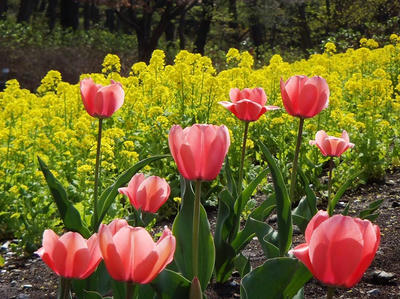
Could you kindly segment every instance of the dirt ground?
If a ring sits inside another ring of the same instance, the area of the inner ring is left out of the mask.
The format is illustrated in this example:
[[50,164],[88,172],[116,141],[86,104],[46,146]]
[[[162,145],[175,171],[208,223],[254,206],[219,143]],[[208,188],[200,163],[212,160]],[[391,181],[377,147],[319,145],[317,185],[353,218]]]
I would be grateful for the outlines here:
[[[385,182],[366,185],[346,194],[342,200],[345,204],[349,199],[353,201],[351,215],[357,215],[359,210],[378,199],[384,199],[379,216],[375,223],[379,225],[381,230],[381,241],[379,249],[373,262],[359,283],[350,290],[344,289],[336,290],[335,298],[400,298],[400,286],[399,282],[400,270],[400,169],[387,173]],[[5,259],[5,265],[1,268],[0,281],[0,298],[32,299],[41,298],[55,298],[58,280],[56,275],[36,256],[20,257],[7,249],[7,242],[3,241],[2,254]],[[211,283],[206,292],[209,299],[220,298],[240,298],[240,278],[234,273],[233,278],[225,284],[219,285]],[[326,288],[313,278],[305,285],[305,298],[322,298],[326,296]],[[263,263],[265,259],[259,245],[254,241],[244,250],[244,254],[251,258],[252,266],[255,267]],[[294,245],[304,242],[304,237],[298,233],[294,235]]]

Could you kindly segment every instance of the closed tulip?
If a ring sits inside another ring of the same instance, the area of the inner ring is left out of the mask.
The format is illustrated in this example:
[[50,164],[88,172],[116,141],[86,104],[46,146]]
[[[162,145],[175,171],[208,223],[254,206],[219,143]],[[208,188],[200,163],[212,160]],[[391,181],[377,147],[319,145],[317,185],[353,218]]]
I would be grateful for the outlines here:
[[124,100],[124,91],[120,83],[111,80],[111,85],[103,86],[99,84],[95,84],[92,78],[85,78],[80,83],[80,87],[82,99],[85,108],[89,115],[93,117],[102,118],[106,118],[111,117],[113,113],[117,111],[123,104]]
[[168,198],[170,194],[170,187],[166,180],[156,176],[151,176],[147,178],[141,173],[136,173],[132,178],[128,184],[128,187],[118,189],[119,193],[126,195],[129,199],[131,203],[137,210],[141,209],[143,211],[147,212],[156,213],[159,208],[165,203]]
[[169,135],[169,145],[171,153],[175,161],[182,176],[189,180],[209,181],[216,178],[220,171],[225,157],[228,151],[230,143],[229,131],[224,125],[220,126],[200,124],[196,124],[183,130],[179,125],[174,125],[171,129]]
[[97,234],[92,235],[88,240],[84,239],[79,233],[73,232],[68,232],[60,237],[51,230],[49,229],[44,231],[43,238],[42,247],[38,250],[36,252],[42,259],[56,274],[65,278],[85,279],[92,274],[97,267],[101,260],[101,254],[98,245]]
[[265,106],[267,100],[267,96],[262,88],[256,88],[252,89],[246,88],[242,90],[233,87],[230,91],[230,98],[231,102],[223,101],[218,103],[233,113],[239,119],[247,122],[254,121],[258,120],[266,111],[280,109],[276,106]]
[[139,227],[123,226],[113,235],[110,229],[107,225],[101,224],[99,231],[99,244],[104,261],[109,274],[114,279],[119,281],[132,282],[143,284],[151,282],[173,259],[176,243],[175,238],[167,227],[156,244],[149,233],[143,228]]
[[293,76],[285,82],[281,79],[280,84],[282,100],[287,113],[293,116],[304,118],[310,118],[316,115],[328,106],[329,100],[329,88],[327,82],[321,77],[317,76],[310,78],[306,76]]
[[328,136],[325,131],[321,130],[316,133],[315,140],[311,140],[309,143],[311,145],[316,145],[324,156],[337,157],[341,156],[347,149],[354,147],[354,144],[349,142],[349,138],[348,133],[344,130],[342,133],[341,138],[338,137]]
[[297,258],[302,261],[305,265],[316,278],[328,286],[344,287],[349,288],[355,285],[361,278],[363,274],[372,262],[380,242],[380,231],[378,226],[374,225],[369,221],[342,215],[336,215],[329,217],[328,213],[324,211],[319,211],[311,220],[306,229],[305,235],[306,243],[299,245],[292,251]]

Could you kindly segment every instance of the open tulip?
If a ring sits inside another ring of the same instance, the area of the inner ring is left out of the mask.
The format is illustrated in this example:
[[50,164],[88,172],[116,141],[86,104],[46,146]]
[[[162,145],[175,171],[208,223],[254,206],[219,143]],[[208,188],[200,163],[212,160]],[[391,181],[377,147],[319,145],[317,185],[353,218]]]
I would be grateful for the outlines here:
[[328,136],[325,131],[321,130],[316,133],[315,140],[308,141],[310,145],[316,145],[324,156],[337,157],[341,156],[347,149],[354,147],[354,144],[349,142],[349,138],[348,133],[344,130],[342,133],[341,138],[338,137]]
[[143,228],[139,227],[123,226],[113,235],[110,229],[107,225],[102,224],[99,229],[99,244],[104,261],[109,274],[114,279],[119,281],[132,282],[143,284],[151,282],[173,259],[176,244],[176,240],[169,229],[165,228],[163,234],[156,244],[149,233]]
[[299,245],[292,251],[297,258],[302,261],[305,265],[316,278],[328,286],[344,287],[349,288],[356,284],[361,278],[363,274],[372,262],[380,242],[380,231],[378,226],[374,225],[369,221],[342,215],[336,215],[329,217],[328,213],[324,211],[319,211],[311,220],[306,229],[305,235],[306,243]]
[[106,118],[111,117],[113,113],[117,111],[123,104],[124,100],[124,91],[120,83],[111,80],[111,85],[103,86],[99,84],[95,84],[92,78],[84,78],[80,83],[80,87],[82,99],[85,108],[89,115],[93,116],[91,117]]
[[216,178],[220,171],[225,157],[228,151],[230,144],[229,131],[224,125],[220,126],[200,124],[196,124],[183,130],[179,125],[174,125],[171,129],[169,135],[169,145],[171,153],[175,161],[182,176],[189,180],[209,181]]
[[98,245],[97,234],[92,235],[87,241],[79,233],[73,232],[68,232],[60,237],[51,230],[49,229],[44,231],[43,238],[42,247],[38,250],[36,252],[42,259],[56,274],[65,278],[85,279],[92,274],[97,267],[101,260],[101,254]]
[[276,106],[264,106],[267,100],[267,96],[262,88],[256,88],[252,89],[246,88],[242,90],[233,87],[230,91],[230,96],[231,102],[223,101],[218,103],[233,113],[239,119],[247,122],[254,121],[258,120],[266,111],[280,109]]
[[157,176],[151,176],[147,178],[141,173],[136,173],[132,178],[128,184],[128,187],[118,189],[119,193],[126,195],[129,199],[131,203],[137,210],[141,209],[143,211],[147,212],[156,213],[159,208],[165,203],[168,198],[170,194],[170,187],[166,180],[161,178]]
[[306,76],[293,76],[285,82],[281,78],[280,85],[282,98],[284,106],[288,114],[303,118],[310,118],[315,116],[328,106],[329,100],[329,88],[327,82],[321,77],[317,76],[310,78]]

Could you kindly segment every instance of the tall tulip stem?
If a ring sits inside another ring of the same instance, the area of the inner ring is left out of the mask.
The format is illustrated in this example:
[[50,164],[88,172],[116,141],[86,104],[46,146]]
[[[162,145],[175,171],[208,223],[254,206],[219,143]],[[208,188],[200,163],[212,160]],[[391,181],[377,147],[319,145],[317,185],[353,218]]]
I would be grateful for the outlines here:
[[334,296],[335,288],[333,287],[328,287],[327,298],[327,299],[331,299],[335,297],[332,296]]
[[70,290],[71,280],[67,278],[63,277],[60,277],[60,285],[59,287],[57,299],[70,299],[71,297]]
[[329,212],[329,216],[332,216],[333,211],[333,207],[331,207],[331,202],[332,184],[332,174],[334,166],[334,164],[333,157],[331,157],[329,161],[329,169],[328,186],[328,198],[327,211]]
[[304,123],[304,118],[300,117],[298,132],[294,157],[292,168],[291,178],[290,193],[290,198],[293,203],[295,200],[295,192],[296,184],[297,172],[298,160],[302,138],[303,127]]
[[126,299],[135,299],[136,297],[135,293],[136,289],[136,285],[137,286],[134,282],[126,282]]
[[248,134],[249,122],[244,122],[244,131],[242,147],[241,159],[239,171],[238,184],[237,183],[238,189],[238,194],[240,194],[242,190],[243,171],[244,165],[245,155],[247,138]]
[[195,183],[195,200],[194,205],[193,226],[192,247],[192,259],[193,273],[193,277],[198,277],[198,268],[199,236],[199,231],[200,213],[200,209],[201,187],[201,181],[197,180]]
[[96,159],[95,170],[95,176],[94,197],[94,213],[93,215],[94,221],[92,222],[94,226],[93,228],[96,233],[97,230],[99,225],[98,222],[98,195],[99,175],[99,169],[101,157],[101,143],[102,129],[102,125],[103,119],[99,118],[98,130],[97,143]]

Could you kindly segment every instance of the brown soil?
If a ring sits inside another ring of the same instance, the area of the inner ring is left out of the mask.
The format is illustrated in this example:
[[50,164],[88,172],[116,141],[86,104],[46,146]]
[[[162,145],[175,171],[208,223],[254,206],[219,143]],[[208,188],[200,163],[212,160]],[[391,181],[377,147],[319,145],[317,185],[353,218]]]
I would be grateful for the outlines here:
[[[343,198],[343,202],[353,201],[351,215],[358,215],[358,211],[377,199],[384,199],[378,218],[375,222],[381,227],[381,241],[379,249],[373,262],[359,283],[350,290],[344,289],[336,290],[335,297],[340,298],[400,298],[400,287],[399,283],[400,271],[400,247],[398,243],[400,239],[400,169],[388,173],[384,183],[366,185],[346,194]],[[55,298],[58,280],[49,268],[36,256],[20,257],[9,251],[1,253],[6,259],[5,266],[1,268],[0,285],[0,298],[16,298],[20,299],[33,298]],[[240,298],[240,277],[234,273],[234,277],[227,283],[220,285],[211,283],[206,292],[209,299],[220,298]],[[261,265],[265,259],[257,242],[253,240],[244,251],[245,255],[251,258],[252,266],[255,267]],[[326,287],[313,279],[305,285],[305,298],[322,298],[326,296]],[[300,234],[294,234],[294,245],[304,242],[304,237]],[[389,274],[387,278],[376,277],[376,271],[384,271]],[[214,222],[215,213],[211,213],[210,220]]]

